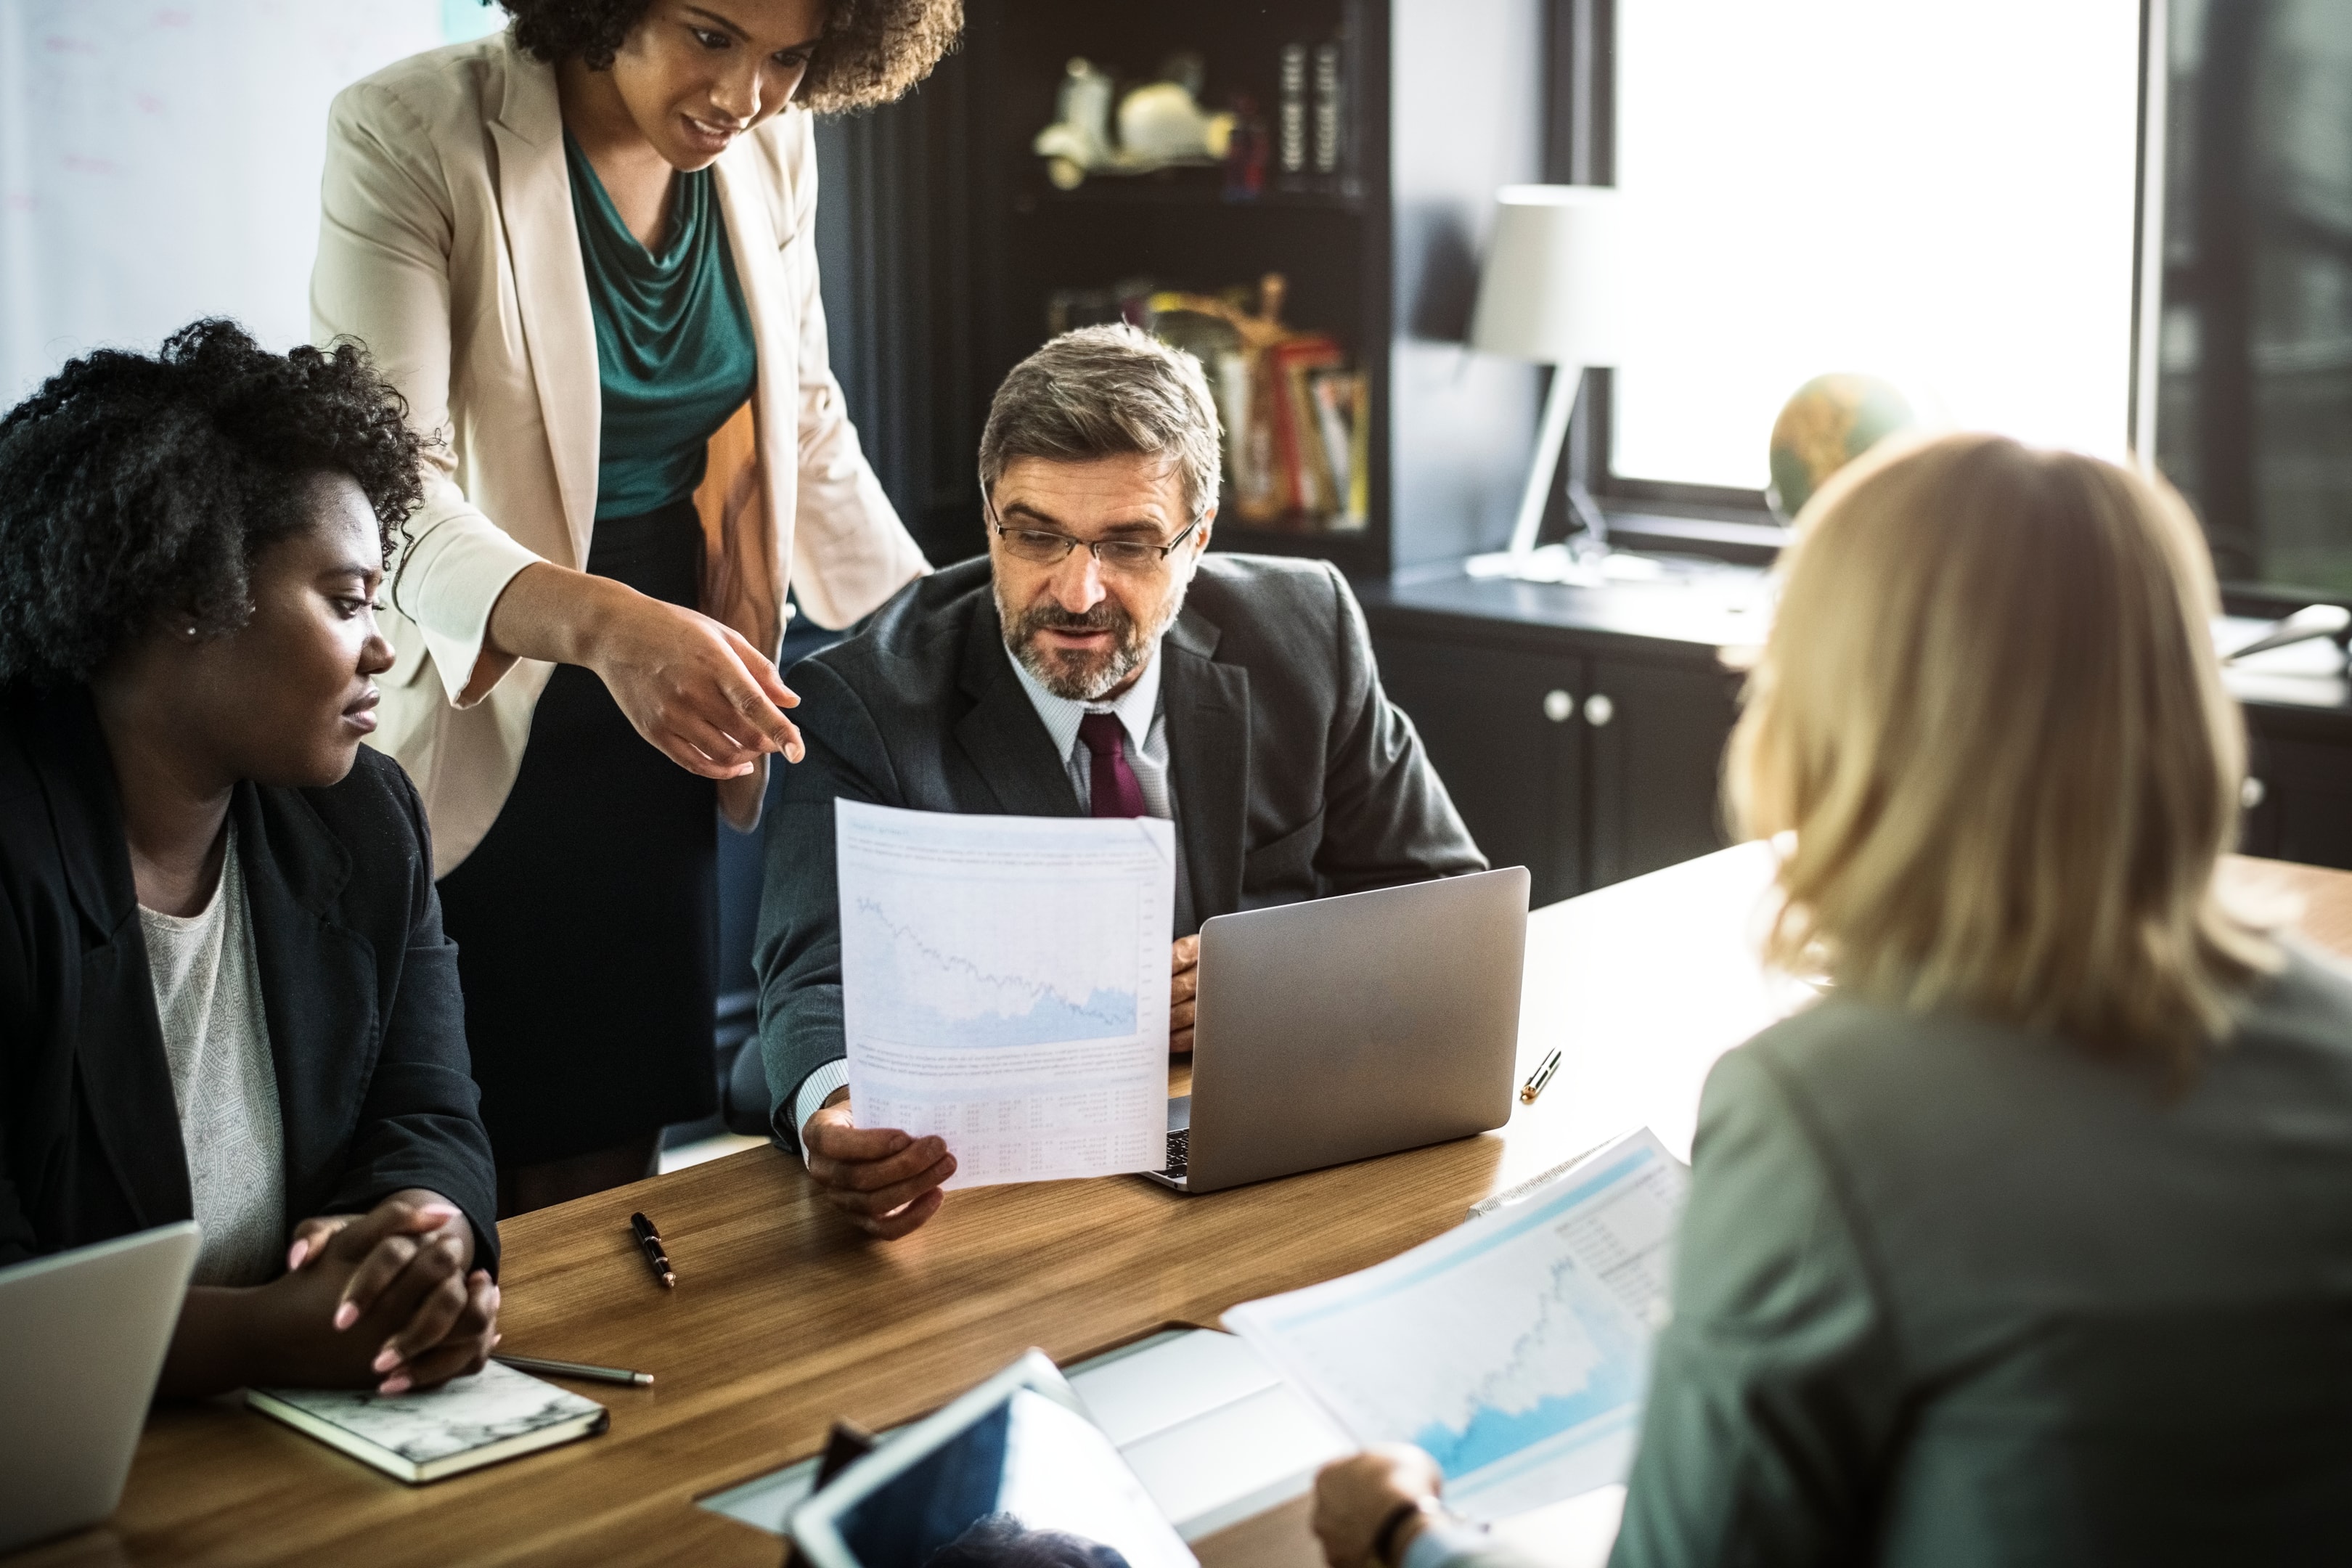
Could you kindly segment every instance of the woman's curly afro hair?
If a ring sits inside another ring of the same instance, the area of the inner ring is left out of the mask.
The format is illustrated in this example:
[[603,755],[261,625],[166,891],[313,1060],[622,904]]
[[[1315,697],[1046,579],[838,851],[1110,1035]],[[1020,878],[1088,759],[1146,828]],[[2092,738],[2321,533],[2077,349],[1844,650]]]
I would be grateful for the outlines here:
[[[962,21],[962,0],[832,0],[826,26],[793,101],[816,113],[832,113],[872,107],[897,100],[925,78],[960,37]],[[537,58],[551,62],[577,55],[591,69],[609,69],[619,48],[650,6],[652,0],[498,0],[513,19],[518,42]]]
[[388,561],[395,531],[421,500],[420,438],[405,425],[405,405],[355,343],[271,354],[233,322],[209,319],[175,331],[154,356],[106,349],[71,362],[0,420],[0,683],[81,683],[164,616],[190,617],[202,637],[238,629],[251,616],[249,569],[263,549],[310,526],[302,480],[318,473],[345,473],[361,486],[379,521]]

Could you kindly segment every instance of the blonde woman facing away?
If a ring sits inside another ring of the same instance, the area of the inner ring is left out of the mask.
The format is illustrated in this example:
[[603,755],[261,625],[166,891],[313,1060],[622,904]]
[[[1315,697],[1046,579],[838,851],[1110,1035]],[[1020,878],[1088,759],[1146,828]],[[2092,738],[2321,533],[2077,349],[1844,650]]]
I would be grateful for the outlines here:
[[403,61],[343,90],[331,111],[312,304],[317,336],[358,338],[405,397],[417,430],[437,437],[386,595],[385,630],[394,649],[377,743],[407,767],[429,813],[446,928],[458,944],[469,1037],[508,1214],[647,1175],[661,1127],[710,1111],[717,956],[714,801],[741,828],[755,822],[770,756],[801,754],[776,658],[791,589],[820,623],[845,626],[926,569],[866,461],[830,368],[814,247],[816,169],[809,114],[895,98],[929,71],[961,26],[961,0],[503,0],[509,31]]
[[[2271,941],[2221,906],[2212,879],[2236,829],[2243,737],[2206,630],[2217,595],[2200,532],[2171,493],[2105,462],[1967,435],[1868,461],[1827,489],[1801,520],[1776,622],[1727,766],[1734,814],[1751,836],[1790,835],[1767,957],[1832,982],[1827,999],[1723,1058],[1704,1093],[1669,1324],[1658,1340],[1643,1429],[1612,1561],[1621,1565],[2352,1563],[2352,980],[2294,944]],[[1359,1455],[1319,1478],[1316,1524],[1334,1567],[1501,1564],[1510,1553],[1442,1512],[1434,1467],[1413,1448]]]

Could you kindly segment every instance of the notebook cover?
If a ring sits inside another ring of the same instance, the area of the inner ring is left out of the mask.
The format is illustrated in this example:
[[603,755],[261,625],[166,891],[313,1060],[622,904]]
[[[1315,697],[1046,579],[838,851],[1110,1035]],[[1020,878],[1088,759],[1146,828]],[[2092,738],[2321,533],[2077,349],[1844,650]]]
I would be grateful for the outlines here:
[[383,1396],[364,1390],[251,1389],[247,1394],[249,1405],[411,1484],[426,1482],[600,1432],[610,1420],[604,1405],[505,1365],[493,1362],[479,1373],[455,1379],[434,1390]]

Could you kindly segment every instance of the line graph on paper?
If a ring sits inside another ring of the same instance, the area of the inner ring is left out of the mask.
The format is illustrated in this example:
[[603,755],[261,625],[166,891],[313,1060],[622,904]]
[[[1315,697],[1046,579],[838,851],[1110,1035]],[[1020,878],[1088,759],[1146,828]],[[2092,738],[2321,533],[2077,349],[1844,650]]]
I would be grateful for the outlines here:
[[1076,879],[1060,885],[1049,900],[1022,900],[1019,918],[1012,917],[1003,886],[985,882],[945,886],[885,875],[848,902],[843,930],[845,969],[877,977],[861,995],[861,1027],[875,1040],[979,1049],[1127,1037],[1138,1033],[1136,978],[1139,910],[1132,889],[1123,882]]
[[1644,1392],[1650,1335],[1662,1317],[1674,1228],[1686,1176],[1664,1152],[1638,1148],[1562,1194],[1479,1221],[1361,1276],[1234,1310],[1227,1319],[1309,1390],[1360,1442],[1412,1442],[1432,1454],[1449,1479],[1448,1495],[1475,1511],[1514,1512],[1622,1477]]

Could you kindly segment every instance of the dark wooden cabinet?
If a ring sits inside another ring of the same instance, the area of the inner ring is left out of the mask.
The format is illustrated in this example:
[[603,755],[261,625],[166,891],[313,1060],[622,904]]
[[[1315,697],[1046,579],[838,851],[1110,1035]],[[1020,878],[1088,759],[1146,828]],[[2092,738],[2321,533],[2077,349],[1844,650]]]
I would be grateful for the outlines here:
[[1737,679],[1706,664],[1673,664],[1620,658],[1593,658],[1582,709],[1587,739],[1587,886],[1596,887],[1639,875],[1726,847],[1718,788],[1721,758],[1737,714]]
[[1412,634],[1381,635],[1375,644],[1387,693],[1412,720],[1466,825],[1493,865],[1525,864],[1531,876],[1531,900],[1537,906],[1573,895],[1586,885],[1583,808],[1586,742],[1582,716],[1582,660],[1561,654],[1497,647]]
[[[1724,751],[1737,719],[1739,678],[1726,668],[1720,650],[1760,639],[1768,615],[1760,570],[1727,568],[1686,594],[1650,587],[1569,588],[1435,574],[1361,587],[1386,690],[1413,720],[1472,833],[1495,865],[1526,864],[1536,904],[1550,902],[1709,852],[1729,842],[1720,787]],[[2250,744],[2242,852],[2352,869],[2352,679],[2259,678],[2231,670],[2224,679],[2243,707]]]
[[2250,737],[2248,808],[2242,847],[2247,853],[2330,867],[2352,868],[2352,736],[2342,714],[2326,713],[2333,724],[2317,721],[2322,716],[2250,703],[2247,711]]
[[1466,616],[1456,605],[1439,609],[1409,589],[1376,589],[1368,606],[1385,689],[1412,721],[1473,835],[1494,865],[1527,865],[1534,904],[1545,904],[1710,851],[1726,843],[1717,795],[1719,761],[1736,716],[1736,679],[1720,668],[1713,645],[1683,645],[1601,630],[1598,616],[1578,624],[1539,624],[1508,616]]
[[[1283,275],[1287,324],[1329,333],[1370,380],[1366,521],[1360,529],[1315,531],[1304,517],[1251,526],[1229,505],[1215,530],[1218,548],[1327,556],[1360,582],[1385,578],[1394,567],[1498,547],[1509,532],[1536,425],[1542,375],[1534,365],[1465,350],[1479,253],[1498,186],[1542,178],[1547,7],[1534,0],[1254,0],[1172,7],[1071,0],[967,0],[964,41],[916,93],[871,113],[820,119],[815,130],[824,193],[815,228],[835,368],[883,484],[933,562],[944,564],[984,548],[973,458],[991,398],[1007,370],[1048,337],[1056,301],[1097,294],[1095,309],[1142,285],[1209,293]],[[1075,56],[1134,87],[1175,57],[1197,57],[1210,109],[1250,101],[1260,117],[1276,113],[1283,49],[1328,44],[1340,47],[1339,166],[1331,175],[1268,174],[1258,195],[1233,196],[1222,168],[1173,168],[1137,176],[1099,174],[1062,190],[1034,149]]]

